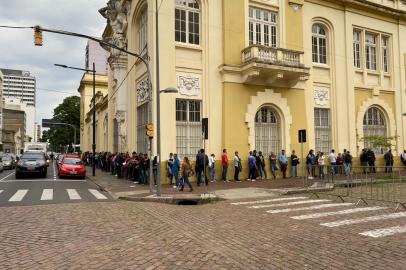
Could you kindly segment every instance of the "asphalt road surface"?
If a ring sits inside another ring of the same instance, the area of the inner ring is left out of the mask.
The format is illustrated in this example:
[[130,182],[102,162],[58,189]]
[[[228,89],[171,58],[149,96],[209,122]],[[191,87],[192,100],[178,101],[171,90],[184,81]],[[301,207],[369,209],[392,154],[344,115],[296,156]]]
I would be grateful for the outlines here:
[[60,179],[57,175],[57,169],[55,165],[51,164],[48,169],[47,178],[41,178],[37,175],[27,176],[20,179],[16,179],[15,174],[15,170],[4,170],[0,175],[0,207],[9,206],[26,206],[48,204],[70,203],[93,202],[113,201],[113,200],[107,193],[100,191],[95,184],[88,180],[74,179]]

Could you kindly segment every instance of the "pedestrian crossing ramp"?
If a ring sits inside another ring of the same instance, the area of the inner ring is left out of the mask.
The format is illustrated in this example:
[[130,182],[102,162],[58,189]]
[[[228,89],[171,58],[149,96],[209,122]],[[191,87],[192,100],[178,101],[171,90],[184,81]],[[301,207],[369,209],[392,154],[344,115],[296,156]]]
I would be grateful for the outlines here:
[[[346,202],[338,203],[328,199],[322,199],[318,198],[314,199],[304,196],[292,196],[285,197],[246,201],[234,202],[229,203],[234,206],[244,207],[254,210],[264,211],[268,214],[284,216],[296,221],[308,220],[310,222],[315,222],[323,228],[337,229],[338,230],[342,228],[346,229],[349,226],[360,225],[359,231],[355,231],[360,235],[375,238],[379,238],[403,234],[406,236],[406,211],[397,212],[387,207],[381,206],[371,206],[367,205],[362,207],[354,203]],[[359,227],[353,227],[352,230],[357,230]],[[398,223],[394,227],[393,222]],[[392,225],[385,225],[385,222]]]
[[47,189],[42,189],[39,193],[37,189],[35,191],[28,189],[19,189],[15,191],[11,192],[5,192],[8,190],[0,190],[0,201],[5,202],[11,203],[28,202],[28,201],[33,202],[37,201],[44,202],[65,202],[88,201],[108,201],[112,199],[108,195],[104,194],[96,189],[54,189],[51,188]]

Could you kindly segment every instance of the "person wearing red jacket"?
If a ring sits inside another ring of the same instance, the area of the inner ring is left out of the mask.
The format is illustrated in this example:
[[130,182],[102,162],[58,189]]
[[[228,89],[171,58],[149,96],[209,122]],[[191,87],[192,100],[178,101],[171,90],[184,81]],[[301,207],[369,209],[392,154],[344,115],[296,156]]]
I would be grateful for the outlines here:
[[227,150],[225,149],[223,149],[222,158],[221,156],[222,164],[222,180],[225,182],[227,182],[227,173],[229,162],[227,154]]

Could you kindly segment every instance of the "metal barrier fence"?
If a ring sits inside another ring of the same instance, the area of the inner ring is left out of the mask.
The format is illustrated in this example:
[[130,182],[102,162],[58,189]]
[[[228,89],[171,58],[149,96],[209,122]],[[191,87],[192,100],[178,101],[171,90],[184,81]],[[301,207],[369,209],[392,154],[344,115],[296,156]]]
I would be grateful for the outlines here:
[[[361,166],[357,167],[339,166],[333,166],[313,166],[309,169],[311,175],[307,178],[313,180],[313,186],[307,185],[311,181],[306,181],[307,190],[317,196],[325,194],[334,196],[342,201],[346,198],[357,199],[357,205],[363,203],[368,204],[368,201],[374,201],[392,203],[396,205],[396,210],[402,208],[406,210],[406,167],[397,167]],[[327,188],[323,191],[316,191],[311,188],[321,185]]]

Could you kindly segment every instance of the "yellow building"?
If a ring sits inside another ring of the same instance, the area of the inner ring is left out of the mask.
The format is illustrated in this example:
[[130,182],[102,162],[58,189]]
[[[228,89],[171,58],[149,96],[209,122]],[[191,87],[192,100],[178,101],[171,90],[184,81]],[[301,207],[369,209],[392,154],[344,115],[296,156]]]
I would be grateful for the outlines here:
[[[285,149],[289,156],[293,149],[300,155],[300,145],[298,141],[298,130],[307,129],[307,142],[304,146],[304,153],[313,148],[327,153],[334,148],[338,153],[345,149],[350,150],[354,156],[358,156],[362,148],[371,146],[361,138],[371,135],[394,136],[392,149],[396,155],[405,148],[405,121],[401,116],[406,110],[405,88],[406,30],[406,1],[395,0],[160,0],[158,10],[154,0],[111,0],[100,12],[107,20],[107,26],[103,35],[105,39],[149,59],[153,94],[148,91],[147,70],[141,60],[110,49],[109,74],[108,134],[112,134],[105,150],[147,152],[145,124],[151,122],[156,123],[157,50],[156,15],[159,19],[158,31],[159,43],[159,74],[160,88],[177,87],[177,94],[160,94],[162,161],[172,152],[193,158],[203,145],[201,133],[201,118],[209,118],[209,138],[206,142],[207,153],[214,153],[218,159],[224,147],[231,156],[237,149],[244,160],[252,149],[262,150],[266,155]],[[381,154],[387,149],[377,148],[375,152]],[[155,155],[156,143],[154,139],[152,151]]]
[[[80,94],[80,134],[81,152],[92,151],[93,125],[93,74],[89,73],[85,73],[82,77],[78,91]],[[95,79],[95,88],[96,122],[96,151],[103,151],[107,148],[108,126],[108,94],[107,96],[108,88],[108,84],[107,75],[96,74]]]

